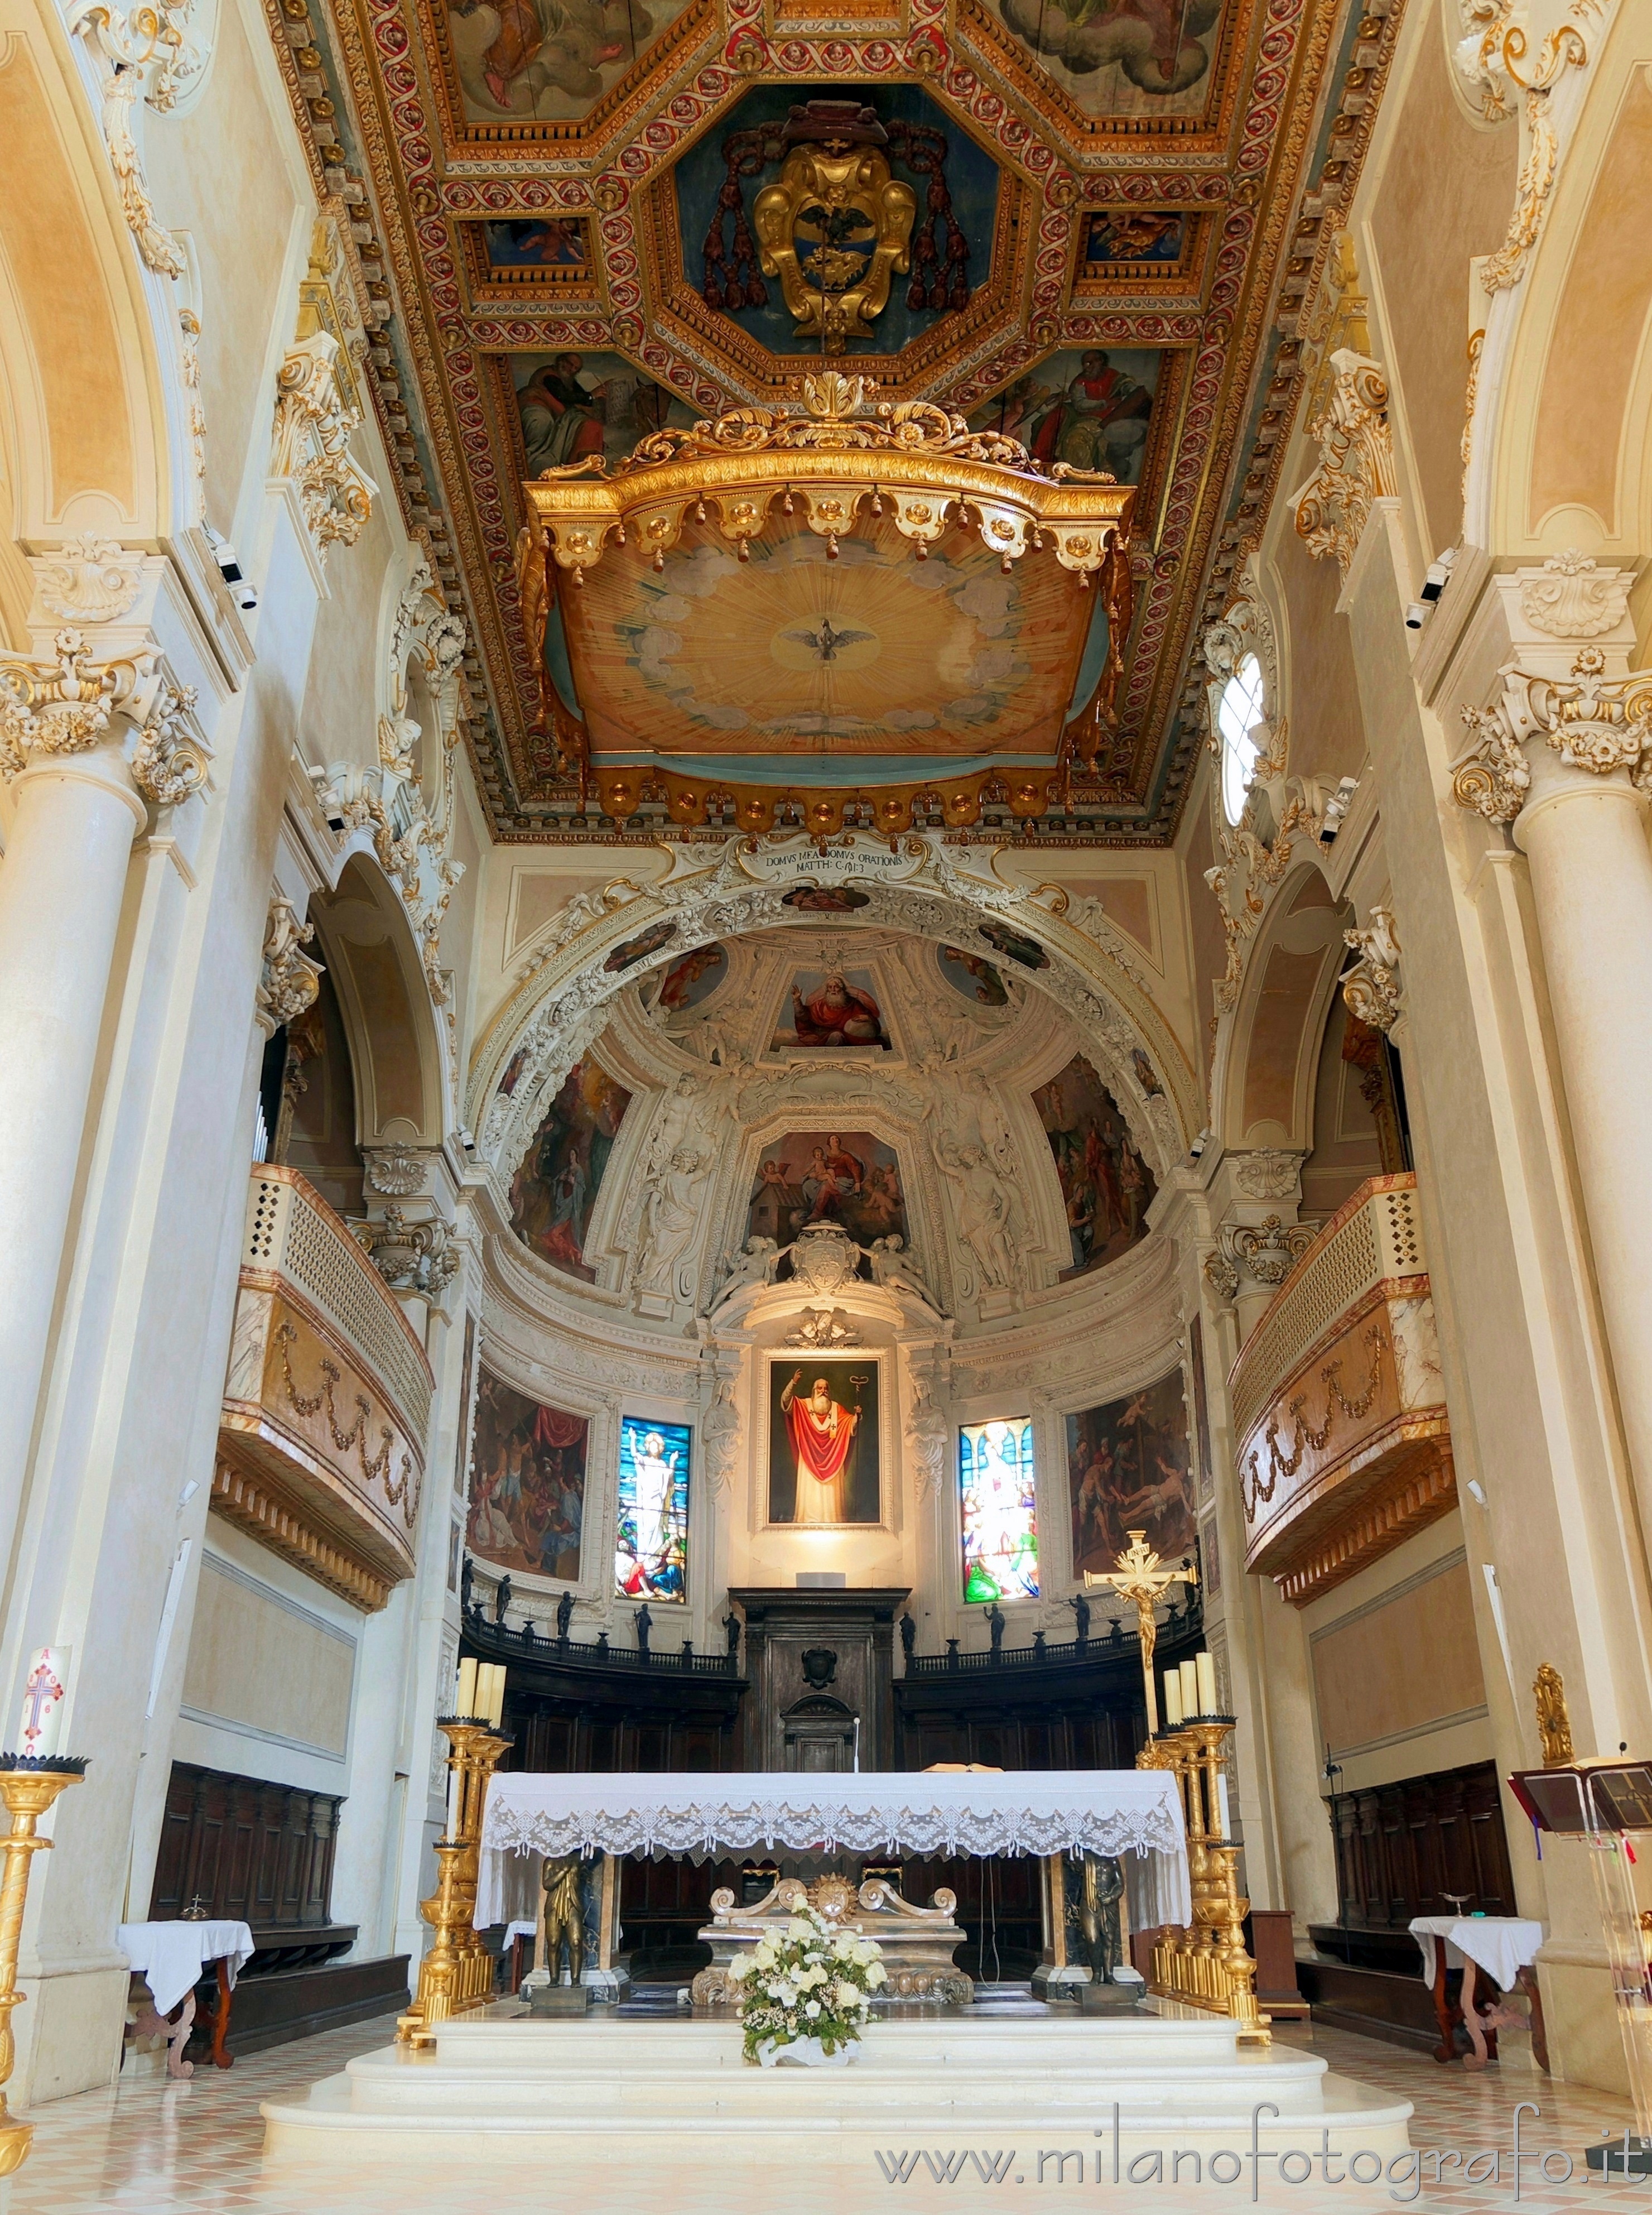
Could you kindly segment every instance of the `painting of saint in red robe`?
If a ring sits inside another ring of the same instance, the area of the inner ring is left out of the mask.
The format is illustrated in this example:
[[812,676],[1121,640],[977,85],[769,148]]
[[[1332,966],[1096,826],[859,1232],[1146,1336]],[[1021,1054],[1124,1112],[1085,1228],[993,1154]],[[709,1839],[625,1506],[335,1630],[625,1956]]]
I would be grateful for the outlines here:
[[770,1371],[770,1520],[807,1527],[878,1521],[878,1360],[862,1355],[847,1360],[798,1359],[791,1355],[773,1364]]

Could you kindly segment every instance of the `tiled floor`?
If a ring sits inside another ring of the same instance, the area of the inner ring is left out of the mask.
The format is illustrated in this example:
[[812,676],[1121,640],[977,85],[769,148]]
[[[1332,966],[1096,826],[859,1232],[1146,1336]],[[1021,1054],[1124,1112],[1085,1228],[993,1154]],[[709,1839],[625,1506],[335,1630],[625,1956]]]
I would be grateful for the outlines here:
[[[395,2019],[387,2018],[243,2059],[228,2074],[203,2066],[187,2084],[152,2079],[54,2102],[36,2112],[33,2154],[12,2185],[9,2215],[208,2215],[206,2211],[247,2210],[256,2215],[586,2215],[541,2168],[494,2171],[472,2183],[424,2181],[408,2173],[336,2183],[323,2175],[264,2176],[259,2103],[337,2072],[352,2056],[388,2043]],[[1583,2146],[1629,2120],[1623,2103],[1606,2095],[1562,2085],[1512,2063],[1477,2077],[1344,2032],[1293,2028],[1284,2034],[1323,2053],[1332,2069],[1415,2101],[1414,2145],[1460,2149],[1463,2166],[1482,2156],[1476,2181],[1415,2191],[1404,2180],[1366,2191],[1313,2179],[1295,2188],[1263,2186],[1261,2204],[1311,2215],[1406,2204],[1462,2215],[1517,2206],[1534,2215],[1586,2215],[1603,2187],[1584,2184]],[[719,2189],[716,2181],[662,2177],[645,2204],[668,2215],[705,2206],[725,2215],[760,2215],[739,2190]],[[1569,2152],[1578,2175],[1570,2186],[1545,2182],[1534,2161],[1523,2163],[1517,2202],[1510,2158],[1514,2106],[1534,2100],[1542,2113],[1521,2121],[1526,2146]],[[953,2209],[964,2215],[1000,2200],[1002,2187],[931,2183],[921,2175],[896,2191],[896,2206]],[[1249,2175],[1227,2188],[1161,2186],[1149,2194],[1152,2206],[1190,2211],[1251,2200]],[[1609,2186],[1624,2206],[1652,2212],[1652,2183]],[[796,2200],[768,2200],[776,2215],[801,2215]],[[1492,2178],[1490,2155],[1502,2148],[1501,2182]],[[634,2205],[628,2194],[605,2204],[615,2209]]]

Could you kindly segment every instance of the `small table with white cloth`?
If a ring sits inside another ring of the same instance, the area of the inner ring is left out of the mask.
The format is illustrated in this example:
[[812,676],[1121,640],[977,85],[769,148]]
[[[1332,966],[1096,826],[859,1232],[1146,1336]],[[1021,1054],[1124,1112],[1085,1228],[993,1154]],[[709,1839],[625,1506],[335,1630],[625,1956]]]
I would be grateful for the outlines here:
[[800,1853],[1049,1856],[1086,1850],[1123,1860],[1134,1928],[1191,1922],[1190,1887],[1181,1795],[1175,1776],[1166,1770],[666,1774],[504,1773],[492,1778],[483,1822],[474,1925],[481,1930],[535,1915],[542,1859],[570,1854],[711,1856],[785,1848]]
[[[212,2062],[224,2070],[234,2065],[223,2045],[229,2018],[230,1997],[239,1971],[256,1950],[250,1927],[242,1920],[181,1918],[121,1924],[117,1932],[117,1944],[127,1955],[132,1971],[144,1976],[150,1990],[155,2023],[139,2022],[150,2034],[162,2034],[168,2040],[168,2074],[179,2077],[192,2075],[193,2066],[181,2057],[195,2014],[194,1988],[208,1964],[217,1962],[219,2001],[212,2021]],[[181,2001],[184,2006],[177,2024],[166,2020]]]
[[1476,1971],[1480,1968],[1506,1993],[1521,1983],[1533,1998],[1534,2040],[1541,2022],[1535,1979],[1521,1979],[1521,1970],[1531,1967],[1545,1935],[1541,1923],[1518,1917],[1447,1915],[1414,1917],[1408,1926],[1423,1954],[1423,1979],[1431,1986],[1443,2039],[1435,2058],[1446,2062],[1453,2059],[1454,2020],[1447,1991],[1447,1969],[1461,1967],[1463,1977],[1459,2003],[1463,2024],[1473,2050],[1462,2058],[1465,2071],[1483,2070],[1493,2055],[1487,2043],[1486,2028],[1475,2005]]

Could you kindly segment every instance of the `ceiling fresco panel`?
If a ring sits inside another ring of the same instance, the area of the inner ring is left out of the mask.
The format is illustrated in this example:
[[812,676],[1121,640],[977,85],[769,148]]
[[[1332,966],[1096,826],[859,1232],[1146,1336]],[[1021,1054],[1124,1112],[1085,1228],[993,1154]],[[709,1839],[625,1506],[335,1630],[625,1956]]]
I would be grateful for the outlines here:
[[[823,100],[870,109],[884,134],[877,216],[897,233],[910,196],[909,252],[873,316],[850,319],[842,365],[872,376],[875,398],[933,401],[984,425],[997,418],[1054,460],[1086,455],[1138,487],[1132,555],[1136,606],[1114,723],[1064,797],[1061,835],[1114,843],[1172,836],[1197,745],[1196,646],[1273,494],[1283,405],[1317,358],[1306,331],[1388,71],[1398,19],[1392,0],[846,0],[828,26],[800,0],[310,0],[303,32],[285,0],[266,0],[277,52],[324,189],[344,193],[388,317],[364,366],[398,468],[402,508],[475,640],[469,733],[492,828],[501,837],[654,836],[667,816],[651,801],[621,829],[589,813],[523,626],[514,553],[527,506],[522,480],[560,453],[616,465],[637,430],[784,397],[816,334],[775,272],[761,298],[709,298],[729,272],[737,211],[755,238],[758,194],[783,181],[789,152],[731,181],[729,141]],[[831,645],[829,665],[805,639],[878,627],[806,599],[778,616],[756,666],[820,701],[794,709],[793,749],[856,743],[835,696],[863,676],[867,640]],[[622,628],[612,609],[600,649],[615,686],[603,712],[652,703],[688,743],[689,709],[671,704],[658,622]],[[874,242],[855,223],[821,225],[796,198],[784,208],[796,260],[857,276]],[[1017,711],[937,586],[928,602],[971,679],[939,703],[973,695],[1006,725]],[[1042,715],[1058,687],[1030,622],[1017,639]],[[930,738],[885,731],[883,745],[957,750],[966,719],[947,715]],[[938,169],[913,161],[921,125],[945,143]],[[299,75],[298,41],[321,52],[321,92]],[[721,203],[724,263],[706,256]],[[854,555],[841,589],[859,590]]]
[[951,540],[920,563],[886,519],[842,542],[836,560],[800,516],[777,518],[743,564],[709,534],[687,531],[658,572],[645,561],[608,560],[559,599],[569,662],[596,759],[707,756],[765,760],[793,774],[842,756],[950,759],[1052,752],[1071,703],[1086,629],[1098,599],[1052,560],[1028,557],[1008,577],[978,541]]

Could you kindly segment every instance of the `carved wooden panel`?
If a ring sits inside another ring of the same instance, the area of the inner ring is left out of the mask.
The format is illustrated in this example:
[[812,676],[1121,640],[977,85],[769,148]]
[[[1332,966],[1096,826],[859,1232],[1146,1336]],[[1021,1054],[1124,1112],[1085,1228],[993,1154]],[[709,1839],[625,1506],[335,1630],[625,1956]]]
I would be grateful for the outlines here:
[[1413,1916],[1454,1912],[1448,1893],[1466,1894],[1465,1914],[1510,1915],[1517,1912],[1496,1764],[1489,1761],[1333,1796],[1327,1802],[1336,1844],[1340,1920],[1356,1929],[1404,1930]]
[[175,1919],[199,1897],[211,1917],[245,1920],[257,1933],[277,1928],[323,1928],[331,1923],[330,1891],[341,1796],[283,1786],[175,1762],[169,1783],[149,1911],[150,1919]]

